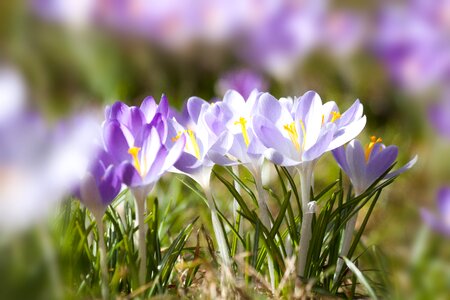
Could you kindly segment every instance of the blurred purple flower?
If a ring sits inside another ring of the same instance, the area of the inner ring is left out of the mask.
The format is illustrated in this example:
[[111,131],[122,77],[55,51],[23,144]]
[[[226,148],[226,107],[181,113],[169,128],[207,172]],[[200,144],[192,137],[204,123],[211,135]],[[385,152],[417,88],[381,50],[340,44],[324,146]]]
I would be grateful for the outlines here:
[[[397,159],[398,151],[397,146],[392,145],[387,147],[383,144],[381,139],[372,135],[370,144],[363,148],[359,140],[354,140],[349,143],[346,148],[343,146],[332,151],[333,155],[341,169],[347,174],[354,188],[356,195],[360,195],[382,175],[388,170]],[[404,172],[412,167],[417,162],[417,155],[412,160],[402,167],[385,175],[384,180],[394,177]]]
[[234,90],[240,94],[241,94],[244,99],[247,99],[250,95],[251,92],[255,89],[262,92],[266,90],[268,86],[267,83],[261,75],[257,73],[247,69],[240,69],[242,70],[237,70],[226,73],[220,79],[218,83],[218,87],[220,94],[224,95],[228,90]]
[[450,41],[448,37],[450,33],[450,16],[450,1],[426,1],[410,1],[406,6],[384,6],[379,19],[378,30],[374,43],[375,51],[385,63],[394,80],[404,88],[411,91],[420,91],[435,86],[439,86],[450,80]]
[[441,135],[446,138],[450,138],[450,92],[446,92],[444,98],[439,102],[434,104],[429,108],[428,115],[430,121],[435,130]]
[[450,187],[442,187],[438,192],[437,197],[437,201],[438,215],[434,214],[428,210],[424,208],[421,209],[421,216],[425,223],[429,225],[432,229],[437,231],[449,237],[450,237]]
[[103,215],[106,208],[114,199],[117,196],[121,189],[122,182],[117,168],[112,163],[112,159],[108,153],[105,150],[101,149],[89,166],[88,171],[82,180],[77,191],[78,196],[80,200],[84,204],[96,215]]

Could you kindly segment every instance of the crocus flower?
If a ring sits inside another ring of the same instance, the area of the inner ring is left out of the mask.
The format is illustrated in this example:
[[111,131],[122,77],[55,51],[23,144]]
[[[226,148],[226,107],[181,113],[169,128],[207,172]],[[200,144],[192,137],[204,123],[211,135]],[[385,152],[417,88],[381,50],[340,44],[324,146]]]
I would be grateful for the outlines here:
[[118,168],[123,182],[129,186],[135,198],[138,213],[139,233],[139,249],[140,259],[139,280],[142,285],[145,281],[146,267],[146,250],[145,243],[146,225],[144,221],[146,213],[145,200],[161,176],[174,165],[180,156],[185,145],[185,138],[182,137],[170,144],[170,148],[166,148],[168,133],[167,118],[169,106],[165,97],[162,98],[160,104],[156,105],[154,99],[150,97],[145,99],[140,107],[129,107],[119,102],[106,110],[106,120],[103,127],[104,131],[103,136],[106,149],[111,155],[114,163]]
[[428,114],[429,120],[432,125],[438,134],[442,136],[450,139],[450,91],[446,91],[444,95],[443,99],[436,103],[432,105],[429,109]]
[[221,77],[218,83],[218,89],[220,94],[224,95],[229,90],[234,90],[240,94],[245,100],[249,97],[251,93],[254,89],[261,91],[267,90],[267,83],[261,75],[253,71],[246,69],[241,69],[226,73]]
[[3,235],[26,229],[44,220],[74,187],[81,176],[85,171],[92,152],[91,141],[96,137],[93,128],[97,125],[94,119],[88,116],[80,115],[69,120],[61,120],[52,128],[38,112],[30,110],[27,105],[27,93],[26,84],[21,75],[12,69],[0,69],[0,84],[1,90],[0,105],[0,230]]
[[232,140],[226,129],[225,125],[231,117],[231,111],[225,106],[220,103],[215,103],[211,104],[197,97],[191,97],[187,102],[187,109],[189,116],[189,120],[184,126],[173,119],[169,121],[169,138],[168,143],[174,143],[183,136],[186,141],[186,145],[180,158],[174,166],[178,170],[188,175],[198,182],[204,188],[209,185],[209,178],[213,165],[217,162],[224,164],[230,164],[233,162],[226,158],[225,154],[231,145]]
[[434,1],[412,0],[402,6],[396,5],[384,6],[379,18],[378,31],[374,40],[374,51],[383,60],[396,83],[407,90],[415,92],[424,90],[431,87],[442,86],[449,79],[450,61],[450,44],[448,38],[450,32],[448,13],[450,6],[449,1]]
[[315,211],[316,206],[314,202],[309,203],[313,177],[313,171],[315,163],[325,152],[335,149],[352,139],[361,132],[365,125],[367,117],[363,116],[362,106],[358,100],[345,112],[341,116],[335,102],[328,102],[323,104],[318,94],[310,90],[300,98],[294,100],[291,106],[289,99],[280,102],[268,93],[260,95],[257,114],[253,119],[253,130],[263,145],[268,148],[264,153],[269,160],[278,165],[296,167],[300,174],[303,218],[301,230],[300,249],[297,272],[299,276],[304,277],[306,261],[311,235],[311,216]]
[[292,113],[287,108],[288,106],[281,103],[267,92],[260,97],[257,114],[253,119],[253,127],[256,135],[259,139],[268,149],[265,153],[266,157],[276,164],[284,166],[299,166],[306,162],[314,161],[327,151],[332,150],[344,144],[359,134],[365,126],[366,117],[362,115],[362,106],[358,100],[345,112],[341,115],[335,103],[331,101],[323,104],[318,94],[310,90],[300,98],[296,99],[292,106],[296,113]]
[[186,145],[182,155],[178,161],[174,166],[177,170],[189,176],[199,183],[205,193],[211,213],[212,223],[224,267],[224,274],[227,274],[231,266],[231,260],[229,256],[227,243],[221,227],[210,187],[210,177],[212,169],[215,163],[219,163],[223,165],[235,163],[225,156],[232,143],[231,135],[227,132],[225,124],[231,119],[231,112],[228,107],[220,103],[216,103],[210,104],[203,100],[197,97],[193,97],[187,100],[187,110],[190,117],[185,127],[180,124],[173,118],[169,123],[169,136],[174,144],[177,140],[184,136],[186,140]]
[[[345,172],[350,179],[355,190],[355,195],[360,195],[378,179],[396,161],[398,153],[398,147],[393,145],[386,147],[382,142],[381,138],[377,138],[372,135],[370,143],[363,148],[359,140],[355,140],[351,141],[346,148],[343,146],[332,151],[333,155],[341,169]],[[404,172],[412,167],[417,162],[417,155],[404,166],[385,175],[384,180],[394,177]]]
[[434,214],[428,210],[424,208],[421,211],[421,215],[424,222],[430,226],[434,230],[450,238],[450,187],[442,187],[438,192],[437,197],[437,201],[438,215]]
[[[397,158],[398,152],[398,148],[392,145],[387,147],[383,144],[381,138],[372,136],[369,144],[364,149],[358,140],[351,141],[346,148],[343,146],[333,150],[333,155],[341,169],[347,174],[354,188],[356,197],[360,195],[365,191],[393,165]],[[357,218],[356,212],[347,223],[344,232],[342,247],[340,253],[341,257],[346,256],[349,250]],[[412,160],[402,167],[385,175],[381,180],[386,180],[402,173],[411,168],[417,162],[417,155]],[[344,261],[340,258],[338,259],[334,280],[337,280],[343,266]]]
[[122,182],[117,168],[112,164],[112,160],[109,154],[105,150],[101,149],[98,154],[92,162],[80,185],[77,193],[81,201],[96,215],[103,215],[106,208],[114,199],[117,196],[121,189]]

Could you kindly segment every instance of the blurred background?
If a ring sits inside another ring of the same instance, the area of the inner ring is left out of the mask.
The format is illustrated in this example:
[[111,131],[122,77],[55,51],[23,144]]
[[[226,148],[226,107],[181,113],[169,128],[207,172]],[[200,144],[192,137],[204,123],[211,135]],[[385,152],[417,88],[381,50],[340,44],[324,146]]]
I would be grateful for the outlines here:
[[[367,141],[371,135],[381,136],[385,144],[397,144],[400,149],[399,164],[403,164],[416,154],[420,157],[417,165],[384,193],[363,240],[366,245],[377,245],[383,254],[393,295],[397,298],[439,296],[445,299],[450,290],[450,212],[437,205],[438,189],[450,184],[450,0],[358,1],[179,0],[77,0],[20,0],[0,2],[0,182],[0,223],[7,233],[14,227],[26,228],[58,202],[66,191],[55,187],[54,179],[59,178],[67,186],[77,177],[88,138],[96,134],[89,123],[102,120],[104,105],[120,100],[130,104],[139,104],[148,94],[157,98],[164,93],[174,107],[180,109],[187,98],[196,95],[208,100],[220,97],[231,87],[246,95],[254,88],[270,92],[277,97],[302,95],[307,90],[316,90],[324,101],[335,100],[342,109],[360,98],[369,121],[360,139]],[[327,170],[332,158],[326,157],[316,176],[318,181],[332,181],[338,170]],[[424,208],[430,211],[445,229],[438,231],[432,222],[420,216]],[[26,190],[19,200],[9,201],[8,194]],[[61,134],[68,143],[61,150],[56,144]],[[0,258],[0,268],[7,268],[9,264]],[[59,166],[57,172],[48,165]]]

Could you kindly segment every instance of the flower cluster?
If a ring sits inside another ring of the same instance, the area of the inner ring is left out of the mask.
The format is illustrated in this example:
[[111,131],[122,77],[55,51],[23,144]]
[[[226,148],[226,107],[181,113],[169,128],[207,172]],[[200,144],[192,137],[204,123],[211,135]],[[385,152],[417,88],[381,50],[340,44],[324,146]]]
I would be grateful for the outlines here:
[[[231,266],[228,247],[217,213],[210,185],[211,172],[215,164],[225,166],[244,165],[254,177],[258,195],[259,212],[264,226],[271,227],[265,195],[261,180],[262,163],[266,160],[300,174],[303,220],[301,226],[300,252],[298,258],[298,275],[304,276],[306,257],[311,237],[311,222],[317,206],[310,196],[310,191],[313,186],[313,173],[316,162],[327,152],[332,151],[338,164],[350,178],[357,195],[362,193],[394,164],[398,151],[396,146],[386,147],[374,136],[365,150],[355,138],[365,128],[366,120],[361,102],[357,99],[350,108],[341,113],[336,103],[332,101],[324,103],[316,92],[310,90],[300,97],[277,99],[269,93],[262,93],[254,90],[245,98],[235,90],[228,90],[221,101],[210,103],[197,97],[190,97],[182,114],[169,107],[167,99],[164,95],[158,105],[152,97],[145,98],[140,107],[130,107],[119,101],[107,108],[103,125],[103,138],[98,155],[91,165],[90,170],[81,183],[79,197],[100,219],[106,207],[120,191],[122,186],[128,186],[135,197],[140,231],[139,252],[141,258],[140,281],[145,282],[145,263],[146,259],[145,232],[146,198],[164,172],[175,172],[185,174],[197,181],[204,191],[210,208],[212,221],[224,269]],[[384,180],[395,176],[409,168],[415,163],[415,158],[403,168],[385,175]],[[269,257],[269,268],[272,282],[273,263]],[[347,236],[354,231],[354,223],[347,231]],[[344,244],[342,256],[347,255]],[[344,145],[349,142],[349,146],[345,150]]]

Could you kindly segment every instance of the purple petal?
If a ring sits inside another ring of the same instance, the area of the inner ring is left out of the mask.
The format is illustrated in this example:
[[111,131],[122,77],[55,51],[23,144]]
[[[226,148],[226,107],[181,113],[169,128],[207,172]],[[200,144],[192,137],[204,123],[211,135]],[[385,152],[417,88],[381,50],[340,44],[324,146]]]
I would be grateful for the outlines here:
[[163,169],[166,170],[173,166],[179,159],[185,147],[186,142],[186,138],[183,134],[174,144],[170,149],[166,158],[165,161]]
[[145,177],[144,182],[144,184],[151,184],[157,182],[160,177],[164,172],[165,171],[163,168],[168,152],[165,148],[166,147],[161,147],[157,153],[154,159],[148,172]]
[[358,140],[352,140],[348,145],[346,149],[346,156],[349,170],[352,175],[350,178],[355,188],[360,193],[364,191],[368,186],[365,180],[366,178],[366,164],[364,152],[363,148]]
[[150,123],[153,119],[156,113],[157,107],[156,103],[153,97],[149,96],[144,99],[140,107],[140,108],[144,115],[147,122],[148,123]]
[[140,109],[140,108],[135,107],[131,107],[129,113],[129,118],[126,123],[121,122],[121,123],[126,125],[134,135],[139,132],[146,121],[145,117],[143,113]]
[[345,111],[337,121],[338,122],[338,126],[346,126],[350,123],[362,117],[363,111],[363,106],[360,102],[358,98],[347,111]]
[[[320,96],[314,91],[308,91],[305,93],[299,99],[299,100],[295,114],[295,118],[299,120],[303,120],[305,123],[308,114],[310,111],[312,106],[318,106],[313,103],[320,104],[320,106],[322,102]],[[319,119],[320,123],[321,121],[321,116]]]
[[335,134],[333,138],[333,140],[330,144],[328,150],[331,150],[343,145],[348,142],[355,138],[359,135],[364,128],[366,124],[366,118],[365,116],[360,119],[344,127],[339,128],[339,129]]
[[117,171],[120,176],[123,183],[130,187],[133,187],[142,185],[142,179],[140,175],[132,163],[128,162],[124,162],[117,167]]
[[204,105],[208,105],[208,103],[204,100],[198,97],[192,97],[188,99],[187,104],[187,108],[189,115],[191,119],[194,123],[198,123],[198,121],[199,117]]
[[330,143],[333,139],[334,133],[337,127],[333,124],[328,124],[328,128],[323,130],[315,143],[308,149],[303,153],[302,157],[303,161],[311,161],[315,159],[320,157],[322,154],[326,152],[328,148]]
[[374,159],[369,160],[366,171],[366,175],[367,185],[370,185],[385,172],[386,172],[389,167],[394,163],[397,157],[398,153],[398,147],[392,145],[387,147],[372,158]]
[[163,94],[161,97],[161,99],[157,109],[157,113],[159,113],[165,118],[167,118],[169,111],[169,106],[167,97]]
[[[268,148],[271,148],[280,153],[281,156],[288,156],[292,158],[296,156],[298,157],[298,162],[300,159],[300,155],[291,141],[283,136],[277,128],[266,118],[260,115],[256,115],[253,119],[253,127],[255,134],[264,146]],[[276,159],[279,161],[279,158]]]
[[332,149],[332,153],[336,161],[342,170],[346,173],[348,177],[353,177],[351,173],[347,162],[345,149],[344,145],[333,150]]
[[110,165],[107,169],[103,176],[98,183],[98,188],[101,196],[102,204],[106,206],[110,204],[118,194],[121,188],[121,181],[118,175],[114,166]]
[[105,145],[108,151],[116,162],[120,163],[120,162],[128,160],[129,156],[128,152],[130,145],[126,138],[124,134],[124,130],[127,130],[121,126],[118,121],[114,120],[106,123],[104,127],[104,139]]
[[432,229],[437,231],[449,237],[450,237],[450,226],[447,224],[442,220],[437,217],[429,211],[425,209],[421,209],[420,214],[421,212],[421,216],[425,223],[427,223]]
[[450,187],[443,187],[438,191],[437,200],[437,204],[439,211],[440,214],[446,219],[450,218]]
[[269,120],[273,123],[276,123],[281,117],[282,111],[282,107],[278,100],[268,93],[265,93],[260,96],[258,104],[257,113],[263,116]]
[[301,162],[296,160],[294,160],[284,155],[272,148],[269,148],[264,152],[264,156],[270,161],[277,165],[284,166],[297,166],[301,164]]
[[397,176],[402,173],[408,170],[414,166],[418,159],[418,158],[417,154],[415,157],[402,167],[386,175],[385,179],[388,179]]

